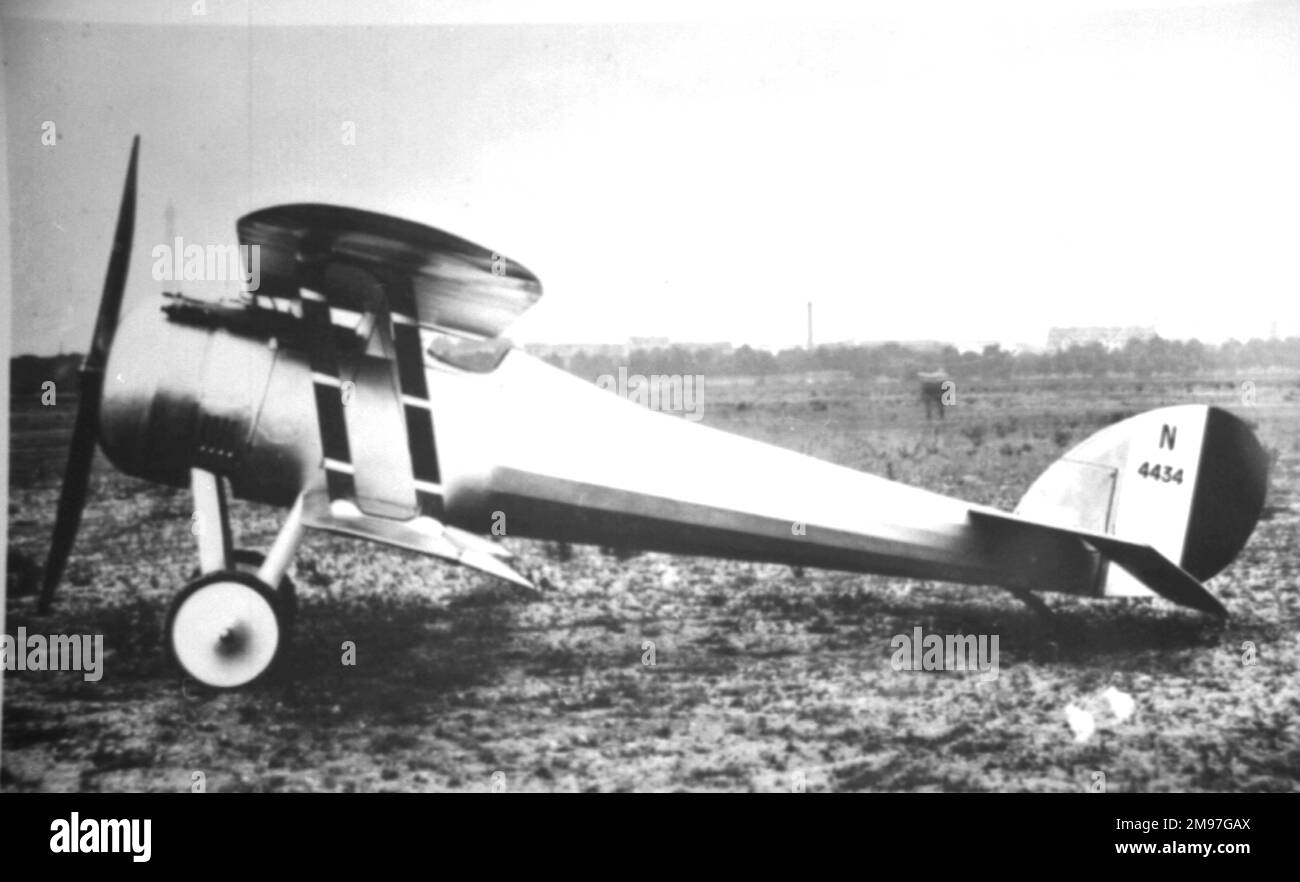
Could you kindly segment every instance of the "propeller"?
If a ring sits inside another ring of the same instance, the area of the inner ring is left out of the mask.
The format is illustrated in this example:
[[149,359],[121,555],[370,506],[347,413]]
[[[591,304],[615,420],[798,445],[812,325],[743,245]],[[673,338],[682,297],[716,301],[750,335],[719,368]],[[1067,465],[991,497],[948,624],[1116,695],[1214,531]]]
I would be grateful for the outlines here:
[[137,168],[139,135],[134,138],[109,262],[90,348],[80,369],[80,394],[73,435],[59,500],[54,531],[44,573],[38,608],[42,614],[49,611],[79,527],[95,451],[106,361],[117,325],[128,271],[135,220]]

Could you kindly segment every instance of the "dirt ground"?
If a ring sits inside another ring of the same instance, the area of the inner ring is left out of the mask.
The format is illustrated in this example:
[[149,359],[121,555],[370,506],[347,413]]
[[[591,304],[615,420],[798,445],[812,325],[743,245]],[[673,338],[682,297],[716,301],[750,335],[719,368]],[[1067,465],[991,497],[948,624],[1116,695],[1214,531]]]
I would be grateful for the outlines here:
[[[321,534],[308,534],[293,572],[301,605],[292,646],[277,676],[244,692],[213,694],[183,683],[161,652],[161,629],[169,600],[195,567],[189,495],[121,476],[101,460],[57,610],[37,617],[32,566],[44,561],[73,407],[14,401],[8,632],[104,634],[106,656],[102,681],[86,682],[79,673],[10,672],[5,678],[2,783],[5,791],[186,791],[201,771],[208,791],[541,790],[842,790],[1082,791],[1100,779],[1109,791],[1293,791],[1300,788],[1300,604],[1296,590],[1300,473],[1300,387],[1294,379],[1259,382],[1256,404],[1241,407],[1232,383],[1106,382],[961,388],[944,422],[928,424],[910,391],[826,377],[739,381],[705,378],[704,422],[945,493],[1011,509],[1036,475],[1070,446],[1117,418],[1166,403],[1220,403],[1251,421],[1276,459],[1265,518],[1236,562],[1208,585],[1233,613],[1226,626],[1160,601],[1100,601],[1045,595],[1065,639],[1012,597],[993,589],[506,539],[542,589],[533,593],[415,555]],[[891,636],[927,632],[995,634],[1000,638],[1000,676],[986,684],[970,673],[898,672],[891,667]],[[284,513],[236,501],[232,512],[240,547],[265,548]],[[1095,712],[1096,734],[1077,742],[1064,712],[1068,704]],[[1134,713],[1124,720],[1107,710],[1103,695],[1111,687],[1133,697]],[[342,664],[344,640],[356,644],[356,665]]]

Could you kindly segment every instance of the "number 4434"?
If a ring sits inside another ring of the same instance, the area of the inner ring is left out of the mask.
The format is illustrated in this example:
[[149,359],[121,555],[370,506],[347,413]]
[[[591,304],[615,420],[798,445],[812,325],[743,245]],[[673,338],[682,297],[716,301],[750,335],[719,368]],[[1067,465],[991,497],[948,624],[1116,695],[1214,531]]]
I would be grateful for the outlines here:
[[1141,477],[1168,483],[1170,482],[1179,484],[1183,483],[1184,470],[1180,468],[1174,471],[1171,466],[1144,462],[1137,471]]

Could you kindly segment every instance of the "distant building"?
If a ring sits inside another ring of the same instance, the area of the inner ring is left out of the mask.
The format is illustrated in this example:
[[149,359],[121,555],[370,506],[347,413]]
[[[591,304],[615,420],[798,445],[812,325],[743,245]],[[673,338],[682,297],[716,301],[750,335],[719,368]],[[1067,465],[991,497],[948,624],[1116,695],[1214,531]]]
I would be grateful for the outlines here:
[[668,345],[671,347],[677,347],[692,353],[707,352],[711,352],[720,355],[728,355],[732,353],[735,348],[733,344],[729,342],[697,342],[693,343],[672,343]]
[[691,353],[712,352],[721,355],[730,355],[735,348],[731,342],[674,342],[666,337],[632,337],[625,343],[525,343],[522,348],[530,355],[543,359],[554,356],[566,361],[580,353],[593,357],[627,359],[633,351],[677,348]]
[[1098,342],[1108,350],[1122,349],[1130,340],[1146,341],[1157,337],[1154,327],[1129,326],[1127,327],[1077,327],[1053,328],[1049,331],[1046,348],[1050,352],[1058,352],[1074,346],[1085,346]]
[[983,353],[988,346],[1001,346],[999,341],[987,339],[966,339],[956,341],[951,345],[961,353]]
[[525,352],[534,357],[544,359],[554,356],[566,361],[581,352],[589,356],[597,356],[611,358],[626,358],[629,350],[626,344],[591,343],[525,343],[522,347]]
[[848,341],[835,345],[859,346],[871,349],[878,349],[887,346],[899,346],[918,353],[940,353],[952,344],[944,341],[920,339],[913,340],[909,339],[899,340],[866,340],[858,342]]
[[668,348],[671,344],[670,338],[666,337],[635,336],[628,338],[627,345],[627,349],[635,349],[650,350],[664,348]]

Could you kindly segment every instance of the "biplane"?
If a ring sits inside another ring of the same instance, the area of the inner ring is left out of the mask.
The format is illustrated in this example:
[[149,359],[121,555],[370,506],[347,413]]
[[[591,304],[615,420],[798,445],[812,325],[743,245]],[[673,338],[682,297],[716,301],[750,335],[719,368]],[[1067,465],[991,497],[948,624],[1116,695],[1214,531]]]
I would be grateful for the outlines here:
[[[1194,405],[1160,408],[1108,426],[1065,454],[1033,484],[1014,513],[969,503],[645,409],[512,348],[502,333],[541,296],[541,282],[520,263],[437,229],[377,213],[322,204],[286,204],[255,211],[236,223],[241,245],[261,248],[261,285],[237,303],[203,301],[175,293],[118,321],[132,248],[139,138],[132,151],[94,336],[82,370],[82,393],[39,604],[48,610],[75,539],[97,439],[111,463],[129,475],[193,490],[199,575],[176,594],[167,618],[165,643],[184,674],[215,688],[240,688],[267,672],[281,653],[294,604],[288,572],[306,530],[321,530],[413,550],[527,586],[491,527],[503,521],[513,536],[998,586],[1032,603],[1040,590],[1100,597],[1156,595],[1215,617],[1226,608],[1201,584],[1224,568],[1247,542],[1264,504],[1268,458],[1246,424],[1223,409]],[[227,509],[228,496],[288,509],[282,526],[265,553],[236,546]]]

